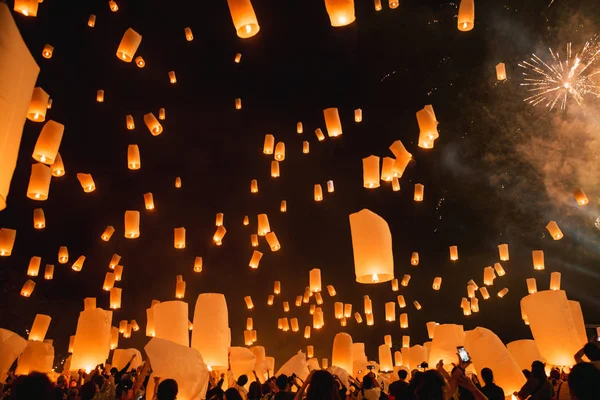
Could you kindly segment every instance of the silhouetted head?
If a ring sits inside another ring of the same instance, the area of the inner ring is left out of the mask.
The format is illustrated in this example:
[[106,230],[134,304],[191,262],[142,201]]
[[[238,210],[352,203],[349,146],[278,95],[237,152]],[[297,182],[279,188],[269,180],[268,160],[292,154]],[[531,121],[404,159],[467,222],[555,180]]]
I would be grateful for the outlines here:
[[363,379],[362,388],[365,389],[370,389],[374,387],[374,383],[372,377],[369,375],[365,375]]
[[230,388],[224,392],[224,399],[227,400],[243,400],[242,397],[238,391],[234,388]]
[[248,379],[247,375],[243,374],[245,375],[240,375],[237,381],[237,384],[240,386],[245,386],[247,384],[248,380]]
[[28,375],[18,377],[14,383],[14,387],[11,399],[22,400],[28,400],[32,399],[41,400],[47,400],[51,398],[52,386],[48,377],[44,374],[36,372],[33,372]]
[[590,361],[600,361],[600,349],[596,344],[589,342],[587,343],[586,343],[583,349],[585,354]]
[[166,379],[159,383],[157,390],[157,400],[174,400],[177,398],[178,390],[178,386],[177,382],[173,379]]
[[545,381],[547,378],[547,376],[545,372],[545,366],[543,362],[539,361],[535,361],[532,363],[531,376],[541,381]]
[[398,375],[401,380],[406,380],[407,376],[408,376],[408,372],[407,371],[402,369],[398,371]]
[[262,395],[261,384],[255,381],[250,384],[248,392],[248,399],[260,399]]
[[337,384],[332,374],[325,370],[319,370],[314,372],[311,379],[310,385],[307,392],[306,400],[339,400],[339,391],[337,387]]
[[278,388],[280,391],[284,391],[287,389],[289,382],[287,375],[283,374],[282,374],[278,376],[276,380],[276,384]]
[[568,384],[572,400],[596,400],[600,398],[600,370],[594,365],[590,363],[579,363],[572,368],[568,378]]
[[481,376],[486,385],[488,384],[492,384],[494,380],[494,378],[492,370],[489,368],[483,368],[481,371]]

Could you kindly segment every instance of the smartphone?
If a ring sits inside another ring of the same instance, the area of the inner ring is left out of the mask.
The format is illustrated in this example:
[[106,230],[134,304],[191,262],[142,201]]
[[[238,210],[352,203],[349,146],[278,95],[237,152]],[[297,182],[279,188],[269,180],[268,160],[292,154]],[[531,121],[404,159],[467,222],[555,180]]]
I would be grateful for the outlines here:
[[467,362],[471,361],[470,357],[468,353],[463,346],[458,346],[457,349],[458,354],[461,360],[462,361],[466,363]]
[[372,365],[368,365],[367,368],[369,370],[373,370],[374,368],[374,366]]

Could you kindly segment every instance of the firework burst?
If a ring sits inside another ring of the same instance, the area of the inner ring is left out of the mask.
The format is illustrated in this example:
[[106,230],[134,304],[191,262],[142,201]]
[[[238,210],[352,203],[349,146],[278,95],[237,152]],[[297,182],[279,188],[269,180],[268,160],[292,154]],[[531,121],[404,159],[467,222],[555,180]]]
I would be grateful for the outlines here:
[[600,74],[600,70],[597,62],[600,58],[600,46],[596,36],[586,43],[581,51],[573,56],[570,42],[566,47],[566,58],[562,60],[559,53],[549,49],[552,61],[545,61],[534,53],[529,60],[524,61],[518,65],[524,69],[524,82],[520,85],[528,87],[527,91],[532,94],[523,100],[533,105],[543,104],[551,110],[557,106],[564,110],[570,98],[575,100],[578,105],[582,104],[585,96],[591,96],[600,97],[600,86],[594,80],[594,76]]

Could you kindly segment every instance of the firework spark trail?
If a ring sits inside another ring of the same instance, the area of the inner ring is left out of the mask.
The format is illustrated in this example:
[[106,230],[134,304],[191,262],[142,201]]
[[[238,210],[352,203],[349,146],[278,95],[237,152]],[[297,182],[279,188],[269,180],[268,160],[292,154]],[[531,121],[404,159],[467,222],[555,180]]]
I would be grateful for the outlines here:
[[544,102],[546,107],[551,110],[559,104],[561,109],[565,110],[569,99],[571,96],[578,105],[582,104],[586,95],[600,96],[600,87],[591,78],[600,73],[600,68],[595,64],[600,58],[600,46],[596,36],[586,43],[581,51],[573,56],[571,42],[566,45],[566,59],[562,60],[559,53],[549,49],[552,61],[547,62],[535,54],[528,60],[524,61],[518,65],[524,69],[524,82],[520,85],[529,87],[528,91],[533,93],[523,100],[534,106]]

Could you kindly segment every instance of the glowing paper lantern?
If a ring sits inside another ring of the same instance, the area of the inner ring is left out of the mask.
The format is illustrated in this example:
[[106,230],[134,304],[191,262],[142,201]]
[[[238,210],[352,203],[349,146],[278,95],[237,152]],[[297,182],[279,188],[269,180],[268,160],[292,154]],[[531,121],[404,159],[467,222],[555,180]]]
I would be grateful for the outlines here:
[[116,265],[118,265],[121,259],[121,256],[115,253],[111,257],[111,259],[109,263],[109,268],[114,269],[115,269]]
[[320,292],[316,292],[318,293],[315,293],[315,300],[318,305],[322,305],[323,303],[323,301],[322,296]]
[[499,294],[497,294],[499,298],[503,298],[508,292],[509,290],[508,288],[504,288],[499,292],[497,293]]
[[391,322],[392,322],[396,320],[395,311],[395,303],[393,302],[387,302],[386,304],[385,302],[385,307],[386,321]]
[[48,108],[49,95],[40,87],[36,87],[33,91],[30,103],[27,112],[27,119],[28,119],[34,122],[42,122],[45,120],[46,112]]
[[503,276],[505,275],[505,271],[500,263],[495,263],[494,265],[494,269],[497,275],[499,276]]
[[482,295],[484,300],[486,300],[490,298],[489,292],[488,292],[487,288],[483,287],[482,286],[479,290]]
[[290,310],[289,302],[285,301],[282,304],[284,312],[289,312]]
[[590,202],[587,196],[581,188],[578,188],[574,190],[574,196],[577,203],[577,204],[581,206],[586,205]]
[[354,315],[354,317],[357,323],[362,323],[363,321],[361,314],[359,312],[355,312]]
[[117,309],[121,308],[121,298],[122,290],[123,289],[114,287],[110,289],[110,308],[113,309]]
[[399,2],[396,0],[389,0],[389,5],[390,9],[394,9],[398,7],[399,6]]
[[111,330],[112,312],[97,308],[82,311],[79,316],[73,347],[73,354],[71,360],[71,370],[92,370],[97,365],[105,362],[109,355],[111,339]]
[[311,334],[311,328],[310,326],[306,326],[304,332],[304,337],[305,339],[309,339]]
[[380,180],[379,167],[380,158],[376,156],[372,155],[363,159],[363,187],[371,189],[380,187],[379,180]]
[[249,225],[249,218],[246,214],[246,216],[244,216],[243,223],[244,227],[245,226]]
[[45,267],[44,275],[44,279],[48,280],[52,280],[53,278],[54,269],[54,265],[48,264]]
[[438,324],[435,322],[431,321],[426,323],[427,330],[429,339],[433,339],[434,338],[435,330]]
[[394,175],[393,170],[393,166],[395,162],[394,158],[388,157],[384,157],[383,160],[381,171],[381,180],[384,181],[389,182],[393,180]]
[[457,346],[464,346],[465,334],[462,325],[442,324],[435,327],[435,335],[432,342],[429,358],[432,362],[436,361],[443,360],[445,366],[451,366],[453,362],[456,363],[456,350]]
[[259,236],[264,236],[271,231],[269,222],[267,214],[258,214],[257,220],[257,224],[258,228],[257,227],[257,232]]
[[554,240],[558,240],[562,239],[564,235],[560,229],[555,221],[551,221],[547,224],[546,228]]
[[310,145],[308,141],[303,141],[303,150],[302,150],[304,154],[308,154],[310,151]]
[[178,228],[174,228],[174,247],[178,249],[184,249],[186,246],[186,231],[184,227],[180,227]]
[[27,197],[34,200],[44,201],[47,200],[52,172],[50,167],[48,167],[41,163],[37,163],[32,165],[30,178],[28,187],[27,192]]
[[282,200],[280,204],[280,212],[284,212],[283,213],[287,212],[287,204],[286,200]]
[[56,177],[60,177],[65,175],[65,169],[63,161],[61,156],[60,153],[57,153],[56,158],[54,162],[51,167],[52,169],[52,176]]
[[244,341],[246,346],[250,346],[253,344],[252,337],[252,331],[250,330],[245,330],[244,333]]
[[41,262],[41,257],[35,256],[30,259],[30,260],[27,272],[27,275],[30,276],[34,277],[38,276]]
[[128,130],[132,130],[135,129],[135,123],[132,115],[126,115],[126,126]]
[[88,22],[88,26],[93,28],[94,26],[95,28],[96,19],[96,15],[92,14],[89,17]]
[[161,134],[163,132],[163,128],[162,126],[156,118],[153,113],[146,113],[143,118],[145,125],[146,125],[150,132],[153,136],[157,136]]
[[498,246],[499,252],[499,256],[501,261],[508,261],[509,259],[509,253],[508,244],[501,244],[499,245]]
[[194,37],[192,31],[190,27],[185,27],[187,28],[184,28],[185,37],[187,41],[192,41]]
[[420,184],[415,184],[414,189],[414,201],[421,202],[419,201],[423,201],[424,195],[424,185]]
[[394,278],[391,282],[392,287],[392,291],[398,291],[399,289],[399,283],[397,278]]
[[234,59],[235,64],[236,63],[240,63],[242,56],[242,54],[241,53],[237,53]]
[[407,287],[409,282],[411,278],[411,276],[407,274],[405,274],[402,279],[401,284],[402,286]]
[[38,341],[43,342],[45,338],[48,329],[51,321],[51,317],[47,315],[41,314],[37,314],[33,322],[33,324],[29,334],[28,341]]
[[400,140],[396,140],[389,148],[392,152],[396,158],[393,168],[394,175],[399,178],[403,176],[405,170],[409,163],[412,159],[412,154],[408,152]]
[[310,291],[313,292],[319,292],[322,290],[321,283],[321,273],[320,269],[314,269],[310,270],[309,275],[309,283]]
[[328,291],[330,297],[332,297],[336,296],[337,293],[333,285],[327,285],[326,287]]
[[188,318],[188,303],[176,300],[174,301],[168,301],[157,304],[152,307],[154,316],[155,337],[169,340],[175,343],[188,347],[189,343]]
[[16,236],[16,230],[5,228],[0,228],[0,256],[11,256]]
[[141,160],[140,153],[138,145],[129,145],[128,148],[127,156],[128,164],[128,168],[131,170],[136,170],[140,169],[141,165]]
[[20,294],[25,297],[30,297],[35,287],[35,282],[31,280],[27,280],[23,286],[21,290]]
[[344,304],[344,308],[343,315],[344,318],[351,318],[352,316],[352,304]]
[[344,304],[341,302],[335,302],[334,305],[334,314],[336,319],[342,319],[344,316]]
[[150,337],[154,337],[155,335],[154,314],[153,308],[150,308],[146,309],[147,320],[146,329],[146,336]]
[[35,17],[37,16],[38,6],[39,0],[15,0],[14,5],[14,11],[20,13],[25,16],[30,16]]
[[129,210],[125,212],[124,219],[124,234],[125,238],[132,239],[138,238],[140,235],[140,230],[139,226],[140,222],[140,211],[135,211]]
[[560,290],[561,280],[561,273],[559,272],[553,272],[551,273],[550,286],[550,290],[551,290],[555,291]]
[[340,27],[348,25],[355,21],[354,0],[325,0],[325,4],[327,12],[329,16],[332,27]]
[[193,267],[194,272],[201,272],[202,270],[203,265],[203,261],[202,257],[196,257],[194,263],[194,269]]
[[34,371],[44,373],[50,373],[52,372],[54,357],[54,348],[51,340],[45,342],[35,341],[28,341],[27,346],[19,358],[15,374],[24,375]]
[[337,137],[343,134],[342,128],[338,110],[337,108],[328,108],[323,110],[324,117],[327,131],[329,137]]
[[243,39],[253,37],[259,32],[260,28],[253,8],[250,0],[228,0],[228,4],[233,23],[236,30],[237,36]]
[[60,264],[64,264],[68,262],[69,256],[68,250],[66,246],[62,246],[59,248],[58,255],[58,260]]
[[317,137],[318,141],[322,141],[325,140],[325,136],[320,128],[318,128],[315,130],[315,134]]
[[176,283],[176,292],[175,296],[177,299],[181,299],[185,297],[186,282],[184,281],[179,281],[177,282]]
[[535,278],[527,278],[526,281],[529,295],[537,292],[537,287]]
[[242,107],[242,102],[241,98],[236,98],[235,101],[235,108],[236,110],[240,110]]
[[537,360],[543,361],[544,360],[540,354],[539,350],[536,344],[535,340],[519,340],[508,343],[506,347],[508,351],[518,365],[520,370],[530,369],[533,362]]
[[104,102],[104,90],[100,89],[98,91],[97,89],[97,94],[96,101],[100,103],[103,102]]
[[142,56],[137,56],[135,59],[136,66],[139,68],[144,68],[145,66],[145,61]]
[[97,308],[96,305],[96,298],[90,298],[84,298],[84,311],[94,310]]
[[267,242],[270,247],[271,251],[275,252],[278,251],[281,247],[276,235],[275,232],[269,232],[266,236],[266,238]]
[[255,250],[252,255],[251,259],[249,263],[249,267],[253,269],[257,269],[259,265],[259,263],[263,255],[264,254],[260,252]]
[[416,115],[420,131],[419,142],[419,147],[427,149],[433,147],[433,141],[439,137],[438,128],[437,129],[438,122],[435,115],[432,105],[426,105],[423,109],[418,111]]
[[105,279],[103,285],[103,290],[108,291],[109,291],[114,287],[115,279],[115,274],[111,272],[107,272],[105,276]]
[[458,247],[456,246],[451,246],[449,247],[450,255],[450,259],[451,261],[455,261],[458,260]]
[[408,314],[406,313],[402,313],[400,316],[400,327],[401,329],[405,329],[408,328],[409,324],[408,323]]
[[533,265],[535,270],[543,270],[545,269],[544,260],[544,254],[542,250],[534,250],[532,253]]
[[146,193],[142,196],[144,197],[145,208],[148,210],[152,210],[156,207],[154,205],[153,194],[149,192],[150,193]]
[[417,252],[413,252],[411,256],[411,265],[416,266],[419,264],[419,254]]
[[93,179],[91,174],[79,173],[77,173],[77,178],[81,185],[85,193],[89,193],[94,192],[96,188],[95,183]]
[[118,9],[118,5],[114,0],[110,0],[109,3],[109,7],[112,12],[117,12],[119,8]]
[[123,270],[123,266],[121,265],[115,265],[114,268],[115,277],[115,281],[121,281],[122,277]]
[[440,290],[442,281],[442,278],[440,277],[436,277],[435,279],[434,277],[432,288],[435,290]]
[[252,247],[258,247],[259,244],[258,239],[258,235],[256,234],[251,234],[251,243]]
[[[459,31],[468,31],[472,30],[474,26],[475,12],[474,0],[461,0],[459,7],[458,16],[458,27]],[[511,391],[506,393],[512,393]]]
[[246,302],[247,309],[253,309],[254,307],[251,296],[245,296],[244,298],[245,304]]
[[324,314],[321,308],[317,307],[314,312],[313,317],[313,328],[316,329],[321,329],[324,325]]
[[484,273],[483,277],[484,285],[488,286],[493,285],[494,280],[496,276],[495,275],[494,268],[490,266],[484,268]]
[[263,148],[263,153],[269,155],[273,154],[274,150],[275,143],[275,139],[273,135],[271,134],[266,134],[265,137]]
[[334,338],[332,352],[332,366],[336,366],[341,368],[347,371],[352,371],[353,364],[352,353],[352,337],[347,333],[337,333]]
[[72,268],[72,270],[79,272],[81,270],[86,259],[86,257],[82,255],[83,256],[79,256],[77,260],[73,263]]
[[176,177],[175,180],[175,188],[181,188],[182,186],[182,181],[180,177]]
[[109,241],[115,231],[115,227],[108,225],[105,230],[101,236],[101,239],[104,241]]
[[302,303],[302,296],[296,296],[295,305],[295,306],[300,307],[301,307]]
[[252,179],[254,180],[251,180],[250,191],[252,193],[258,193],[258,183],[256,179]]
[[280,174],[279,162],[274,160],[274,161],[271,162],[271,177],[276,178],[277,178],[281,175]]
[[364,303],[363,301],[364,307],[364,313],[368,315],[368,314],[372,314],[372,302],[369,296],[364,296]]
[[399,308],[404,308],[406,307],[406,303],[403,295],[398,295],[397,297],[397,301],[399,305]]
[[362,122],[363,117],[362,116],[362,110],[359,108],[354,110],[354,118],[355,122],[359,123]]
[[54,47],[48,44],[45,44],[42,51],[42,56],[47,59],[49,59],[52,57],[53,53]]
[[499,81],[503,81],[507,79],[506,69],[505,67],[505,63],[500,63],[495,66],[496,70],[497,80]]
[[175,71],[170,71],[168,72],[169,78],[169,80],[171,84],[175,84],[177,81]]

